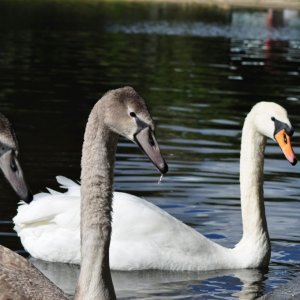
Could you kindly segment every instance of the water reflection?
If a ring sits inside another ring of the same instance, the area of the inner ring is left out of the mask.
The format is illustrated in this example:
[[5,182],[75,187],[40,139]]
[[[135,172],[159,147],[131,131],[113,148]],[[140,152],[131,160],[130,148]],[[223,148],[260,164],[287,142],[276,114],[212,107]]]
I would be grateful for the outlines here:
[[[88,113],[95,102],[106,90],[128,84],[133,85],[148,102],[157,125],[156,133],[171,170],[160,185],[151,164],[134,145],[121,139],[118,149],[115,179],[115,189],[144,197],[224,246],[231,247],[241,239],[241,223],[239,193],[239,146],[243,119],[253,104],[262,100],[275,101],[287,108],[296,133],[294,138],[295,150],[299,154],[300,96],[299,80],[300,66],[300,21],[298,11],[227,10],[189,6],[157,4],[109,3],[62,2],[17,1],[3,0],[0,4],[0,93],[1,111],[13,121],[20,141],[22,165],[33,190],[38,193],[46,186],[56,189],[55,176],[61,174],[77,180],[80,173],[80,156],[83,132]],[[209,298],[229,299],[263,294],[294,277],[299,270],[299,181],[298,166],[291,168],[273,142],[269,141],[266,154],[265,177],[266,211],[273,251],[269,271],[262,275],[257,271],[234,271],[199,274],[164,274],[160,272],[132,273],[114,273],[119,297],[180,298]],[[1,177],[0,243],[12,249],[22,251],[20,243],[12,229],[11,218],[15,215],[17,199]],[[64,287],[72,293],[77,274],[73,274],[75,266],[58,266],[49,264],[43,269],[52,270],[57,282],[70,282]]]
[[187,36],[206,37],[216,37],[240,39],[252,39],[263,40],[267,39],[276,40],[287,40],[298,39],[300,31],[298,11],[294,10],[273,10],[271,9],[267,12],[251,12],[235,11],[230,14],[230,21],[226,24],[221,24],[214,20],[213,22],[189,21],[181,22],[175,21],[149,21],[126,24],[114,24],[107,27],[107,30],[113,32],[121,32],[129,34],[149,34]]
[[290,26],[292,23],[292,26],[298,23],[299,14],[297,10],[285,9],[277,10],[279,9],[270,9],[268,10],[267,19],[267,24],[270,29],[274,28],[285,27]]
[[[200,294],[196,299],[207,299],[207,297],[217,299],[222,299],[222,297],[245,299],[255,299],[262,294],[262,281],[264,276],[264,272],[257,270],[227,270],[225,271],[201,272],[182,272],[150,271],[112,272],[113,281],[115,286],[118,299],[170,299],[170,297],[178,299],[186,299],[193,297],[194,289],[199,290]],[[31,259],[34,265],[39,269],[51,280],[69,294],[73,295],[79,273],[79,267],[74,265],[57,263],[49,263],[41,260]],[[236,287],[241,285],[241,290]],[[226,289],[226,294],[223,293]]]

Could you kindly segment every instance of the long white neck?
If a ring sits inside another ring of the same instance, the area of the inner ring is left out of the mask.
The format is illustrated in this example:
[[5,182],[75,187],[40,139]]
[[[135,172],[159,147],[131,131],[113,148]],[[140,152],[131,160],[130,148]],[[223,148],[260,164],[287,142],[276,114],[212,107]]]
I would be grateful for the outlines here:
[[245,245],[249,250],[253,247],[257,253],[257,259],[261,260],[260,264],[265,265],[269,262],[270,254],[270,243],[265,213],[263,189],[263,180],[264,154],[266,142],[266,138],[256,130],[253,120],[253,115],[250,113],[246,118],[243,129],[241,147],[240,171],[241,204],[243,227],[243,237],[239,245]]
[[104,118],[99,115],[96,104],[89,117],[85,132],[82,156],[81,189],[81,269],[75,295],[75,299],[86,300],[106,300],[116,299],[116,297],[112,282],[109,264],[109,250],[111,231],[111,216],[113,173],[116,148],[117,146],[118,136],[107,128],[103,122]]

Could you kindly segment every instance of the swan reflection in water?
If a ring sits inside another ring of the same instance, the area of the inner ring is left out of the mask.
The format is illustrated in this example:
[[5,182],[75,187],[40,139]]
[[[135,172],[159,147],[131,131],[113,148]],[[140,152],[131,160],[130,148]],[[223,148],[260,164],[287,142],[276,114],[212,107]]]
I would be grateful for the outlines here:
[[[220,295],[224,290],[232,290],[232,296],[241,299],[254,299],[264,294],[264,281],[267,270],[249,269],[237,269],[235,270],[225,270],[201,272],[179,272],[152,270],[134,271],[112,271],[112,276],[118,300],[126,298],[131,299],[141,299],[145,297],[148,299],[171,299],[173,295],[175,300],[181,295],[186,298],[195,296],[195,290],[199,290],[199,294],[196,299],[207,299],[209,294],[211,298],[211,289],[219,290]],[[78,279],[79,271],[79,265],[60,263],[54,263],[32,258],[31,262],[52,281],[65,292],[70,295],[74,294],[76,284]],[[241,282],[241,289],[236,291],[237,281]],[[223,280],[223,277],[232,277],[232,280]],[[229,281],[233,282],[232,286],[228,286]],[[212,284],[207,284],[208,280]],[[213,294],[217,296],[218,292]]]

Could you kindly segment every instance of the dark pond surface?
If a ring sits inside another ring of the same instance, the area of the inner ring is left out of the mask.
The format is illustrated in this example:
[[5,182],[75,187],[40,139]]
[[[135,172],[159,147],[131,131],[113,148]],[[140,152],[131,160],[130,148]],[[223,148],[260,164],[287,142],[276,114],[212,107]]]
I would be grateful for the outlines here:
[[[207,236],[230,248],[238,242],[242,234],[239,193],[239,146],[243,119],[253,104],[261,100],[276,101],[287,109],[296,131],[294,139],[295,152],[300,156],[300,12],[288,10],[226,10],[190,5],[111,3],[102,3],[82,1],[11,1],[1,0],[0,5],[0,110],[10,118],[15,126],[21,147],[21,162],[33,192],[43,191],[46,186],[56,189],[55,176],[61,174],[77,180],[80,175],[80,155],[83,132],[89,111],[106,90],[130,84],[146,99],[157,125],[157,137],[170,167],[169,175],[158,185],[159,176],[151,164],[133,144],[121,139],[119,144],[115,176],[115,188],[147,199]],[[300,272],[300,193],[299,164],[295,167],[290,166],[275,143],[270,141],[267,148],[265,166],[265,204],[272,246],[272,255],[269,270],[242,270],[195,273],[141,272],[114,272],[113,276],[118,297],[124,299],[253,299],[294,278]],[[11,218],[15,215],[18,200],[5,181],[1,177],[0,243],[22,253],[22,247],[12,228]],[[78,269],[73,266],[40,263],[40,267],[69,292],[73,291]]]

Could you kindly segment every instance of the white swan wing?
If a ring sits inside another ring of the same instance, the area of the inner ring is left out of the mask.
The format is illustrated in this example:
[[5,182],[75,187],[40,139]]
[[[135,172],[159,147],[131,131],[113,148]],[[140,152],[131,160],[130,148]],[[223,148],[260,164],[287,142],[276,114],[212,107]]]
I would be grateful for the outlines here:
[[68,189],[65,193],[49,190],[50,193],[41,193],[34,196],[34,200],[29,205],[21,201],[17,214],[12,221],[15,223],[15,229],[20,238],[25,249],[34,257],[45,260],[52,261],[76,263],[80,263],[80,186],[74,182],[59,175],[58,181],[61,185],[64,179],[67,184],[62,186]]
[[47,188],[49,193],[41,193],[34,195],[34,200],[29,205],[22,201],[20,203],[17,214],[13,220],[16,226],[21,228],[26,227],[41,225],[53,224],[54,223],[62,227],[78,227],[80,223],[80,218],[72,218],[74,214],[78,211],[80,204],[80,186],[76,183],[65,177],[61,176],[57,176],[57,180],[61,185],[61,187],[67,189],[67,191],[63,193]]
[[[112,232],[110,251],[110,261],[111,269],[118,270],[162,269],[169,270],[192,270],[206,268],[202,263],[195,264],[195,259],[206,262],[205,253],[217,253],[222,247],[209,240],[194,230],[158,207],[138,197],[126,193],[114,192]],[[24,203],[19,206],[17,216],[13,219],[15,223],[15,228],[25,249],[34,257],[45,260],[61,262],[80,263],[80,185],[64,177],[59,177],[59,183],[68,189],[64,194],[50,190],[51,194],[45,193],[36,195],[35,200],[28,205]]]
[[186,225],[158,207],[145,200],[129,194],[114,192],[112,235],[110,250],[110,264],[112,269],[123,270],[157,269],[168,270],[192,270],[205,269],[209,268],[209,263],[206,258],[206,254],[219,253],[225,249],[211,241],[190,227]]

